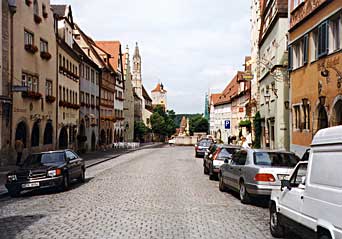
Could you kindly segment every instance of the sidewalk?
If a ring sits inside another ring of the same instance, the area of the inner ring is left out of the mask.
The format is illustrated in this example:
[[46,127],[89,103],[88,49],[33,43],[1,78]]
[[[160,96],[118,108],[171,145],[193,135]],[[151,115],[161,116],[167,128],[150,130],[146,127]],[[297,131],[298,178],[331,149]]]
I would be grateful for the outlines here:
[[[132,149],[111,149],[104,151],[102,151],[90,152],[79,156],[85,160],[86,169],[96,165],[104,162],[118,157],[124,154],[130,153],[138,150],[157,147],[163,145],[163,143],[148,143],[144,144],[141,144],[140,148]],[[0,197],[1,197],[7,194],[7,190],[5,186],[6,178],[7,173],[16,169],[16,166],[6,166],[8,167],[4,167],[0,168]]]

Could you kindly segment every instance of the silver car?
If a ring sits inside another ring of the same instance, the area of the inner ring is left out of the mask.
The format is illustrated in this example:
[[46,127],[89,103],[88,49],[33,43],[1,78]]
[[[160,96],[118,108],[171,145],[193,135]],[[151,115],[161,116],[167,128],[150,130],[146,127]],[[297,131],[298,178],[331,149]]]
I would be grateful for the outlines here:
[[235,153],[230,161],[226,160],[220,169],[219,180],[219,189],[222,191],[229,189],[239,192],[241,203],[249,203],[252,196],[270,196],[272,189],[278,189],[281,184],[281,180],[289,176],[295,166],[300,159],[295,154],[290,152],[254,149],[243,149]]

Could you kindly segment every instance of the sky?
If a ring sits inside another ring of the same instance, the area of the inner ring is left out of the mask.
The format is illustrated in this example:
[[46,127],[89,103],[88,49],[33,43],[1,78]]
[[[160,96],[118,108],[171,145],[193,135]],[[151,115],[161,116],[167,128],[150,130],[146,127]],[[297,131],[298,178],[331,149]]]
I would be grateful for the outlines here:
[[243,70],[244,57],[250,54],[250,0],[244,0],[139,0],[51,0],[51,4],[71,4],[75,22],[81,27],[84,32],[95,40],[120,40],[124,52],[127,44],[129,46],[131,57],[134,52],[135,43],[138,42],[142,63],[142,77],[145,88],[149,93],[158,82],[162,82],[167,91],[168,109],[172,109],[177,113],[204,113],[205,94],[209,91],[215,93],[221,92],[238,70]]

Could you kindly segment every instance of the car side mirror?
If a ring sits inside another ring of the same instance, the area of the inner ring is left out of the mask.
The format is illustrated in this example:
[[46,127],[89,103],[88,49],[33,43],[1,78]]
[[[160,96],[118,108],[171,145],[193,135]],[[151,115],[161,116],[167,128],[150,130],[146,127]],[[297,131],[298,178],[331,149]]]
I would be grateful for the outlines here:
[[281,188],[282,192],[284,187],[285,189],[285,187],[289,190],[291,190],[291,185],[289,180],[281,180]]

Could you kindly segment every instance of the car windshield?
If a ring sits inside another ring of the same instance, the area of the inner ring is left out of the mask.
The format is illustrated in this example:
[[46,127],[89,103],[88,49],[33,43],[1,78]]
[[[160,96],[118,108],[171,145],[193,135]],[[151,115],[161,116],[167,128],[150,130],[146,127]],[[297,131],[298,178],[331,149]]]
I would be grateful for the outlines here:
[[28,156],[23,165],[25,167],[39,166],[46,165],[54,165],[59,164],[65,162],[64,157],[64,152],[60,152],[56,153],[52,153],[40,154],[35,154]]
[[204,140],[199,142],[199,146],[205,147],[209,147],[211,145],[211,141],[207,140]]
[[257,165],[262,165],[278,167],[295,167],[299,160],[300,160],[296,155],[287,153],[275,152],[255,152],[254,155],[254,164]]
[[235,153],[236,149],[232,148],[222,148],[219,154],[218,159],[221,160],[228,158],[231,158],[233,153]]

